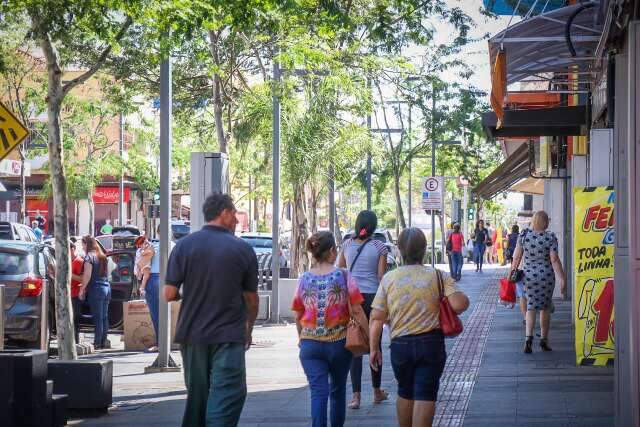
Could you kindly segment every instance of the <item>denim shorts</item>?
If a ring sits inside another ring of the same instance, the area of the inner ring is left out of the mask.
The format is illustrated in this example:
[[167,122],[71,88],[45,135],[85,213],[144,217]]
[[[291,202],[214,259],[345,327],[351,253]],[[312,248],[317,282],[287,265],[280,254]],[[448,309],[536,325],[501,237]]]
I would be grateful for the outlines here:
[[435,330],[424,334],[403,336],[392,339],[391,344],[391,362],[398,385],[398,396],[407,400],[430,401],[436,401],[441,377],[446,361],[446,354],[444,338],[441,330]]

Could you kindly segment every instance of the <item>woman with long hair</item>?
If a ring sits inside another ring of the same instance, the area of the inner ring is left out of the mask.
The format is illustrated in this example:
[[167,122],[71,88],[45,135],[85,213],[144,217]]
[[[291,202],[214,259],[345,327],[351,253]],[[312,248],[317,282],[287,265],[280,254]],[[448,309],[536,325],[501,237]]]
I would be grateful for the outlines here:
[[544,351],[552,351],[548,343],[548,337],[550,326],[550,317],[553,305],[552,299],[555,286],[556,274],[560,279],[561,294],[566,298],[566,286],[565,275],[561,261],[558,254],[558,240],[554,233],[547,230],[549,223],[549,216],[545,211],[541,210],[532,215],[531,228],[525,230],[520,234],[513,258],[511,269],[517,269],[523,260],[524,286],[524,291],[527,307],[525,322],[526,326],[525,344],[522,351],[527,354],[532,352],[533,333],[536,319],[536,312],[540,311],[540,329],[541,333],[540,348]]
[[94,325],[94,345],[96,349],[107,348],[107,336],[109,327],[108,314],[108,309],[111,296],[111,290],[107,272],[108,266],[107,258],[96,241],[92,236],[87,235],[82,238],[82,243],[85,255],[82,279],[79,295],[81,299],[87,298],[89,303]]
[[[356,220],[353,238],[347,239],[343,244],[338,263],[339,268],[348,268],[352,275],[364,299],[363,308],[368,320],[371,312],[371,305],[378,289],[380,282],[386,271],[388,248],[380,241],[373,238],[377,225],[377,217],[375,212],[365,210],[360,212]],[[361,399],[362,356],[353,358],[350,371],[352,384],[353,397],[349,409],[360,409]],[[388,393],[381,388],[381,370],[371,370],[372,385],[374,390],[374,403],[380,403],[388,398]]]
[[329,232],[318,232],[311,236],[306,243],[306,248],[312,255],[314,263],[312,268],[301,275],[291,308],[296,314],[296,322],[299,340],[300,360],[311,390],[311,404],[312,426],[317,427],[327,427],[327,406],[330,401],[330,423],[332,427],[342,427],[346,416],[346,383],[353,353],[345,348],[347,327],[350,320],[349,302],[353,310],[361,311],[362,296],[348,272],[335,267],[337,252],[334,236]]

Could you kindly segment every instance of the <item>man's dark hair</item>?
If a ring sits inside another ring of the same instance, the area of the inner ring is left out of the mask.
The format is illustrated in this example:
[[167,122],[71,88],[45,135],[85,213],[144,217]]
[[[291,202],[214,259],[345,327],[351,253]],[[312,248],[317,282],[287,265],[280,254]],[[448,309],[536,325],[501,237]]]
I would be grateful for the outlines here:
[[218,218],[224,210],[234,210],[235,206],[233,200],[231,196],[227,194],[217,193],[213,193],[207,197],[203,205],[202,210],[206,222],[214,220]]
[[366,239],[371,237],[374,233],[377,227],[377,216],[373,211],[363,210],[358,214],[354,228],[355,238]]
[[512,229],[512,233],[519,233],[519,227],[516,223],[516,225],[513,225]]
[[407,228],[402,231],[398,239],[398,246],[405,265],[411,265],[422,264],[423,262],[426,250],[426,238],[422,230],[414,227]]

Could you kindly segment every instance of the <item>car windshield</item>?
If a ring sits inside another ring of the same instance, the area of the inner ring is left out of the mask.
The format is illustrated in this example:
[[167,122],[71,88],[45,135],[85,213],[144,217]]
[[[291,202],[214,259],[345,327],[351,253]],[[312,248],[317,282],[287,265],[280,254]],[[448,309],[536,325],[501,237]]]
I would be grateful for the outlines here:
[[16,253],[0,252],[0,274],[6,275],[10,275],[25,274],[29,273],[30,268],[29,261],[29,255],[25,253]]
[[242,236],[242,239],[246,241],[248,244],[254,248],[272,249],[273,245],[272,243],[272,239],[268,238],[256,237]]
[[190,227],[189,225],[181,224],[176,224],[172,225],[172,231],[174,235],[179,236],[184,236],[190,233]]

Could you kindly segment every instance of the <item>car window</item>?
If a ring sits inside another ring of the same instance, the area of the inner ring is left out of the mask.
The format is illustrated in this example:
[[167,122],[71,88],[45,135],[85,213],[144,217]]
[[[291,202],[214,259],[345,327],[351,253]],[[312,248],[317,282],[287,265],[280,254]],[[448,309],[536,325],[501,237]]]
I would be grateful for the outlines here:
[[373,238],[374,239],[382,242],[385,243],[388,241],[383,233],[376,233],[378,232],[374,233]]
[[11,224],[3,223],[5,224],[0,224],[0,239],[5,240],[13,240],[13,237],[11,229]]
[[25,253],[18,253],[0,252],[0,274],[9,275],[28,274],[30,271],[30,266],[31,262],[30,255]]
[[122,253],[115,253],[117,254],[112,254],[107,257],[108,263],[108,277],[110,282],[123,283],[130,283],[133,281],[134,259],[131,255]]
[[27,241],[32,241],[31,237],[29,235],[23,227],[19,226],[17,226],[16,229],[17,233],[20,238],[20,240]]
[[272,239],[268,238],[253,237],[243,236],[242,239],[246,241],[248,244],[254,248],[272,249],[273,245]]
[[178,239],[187,235],[190,233],[190,227],[189,225],[181,224],[171,224],[172,232],[175,238]]

